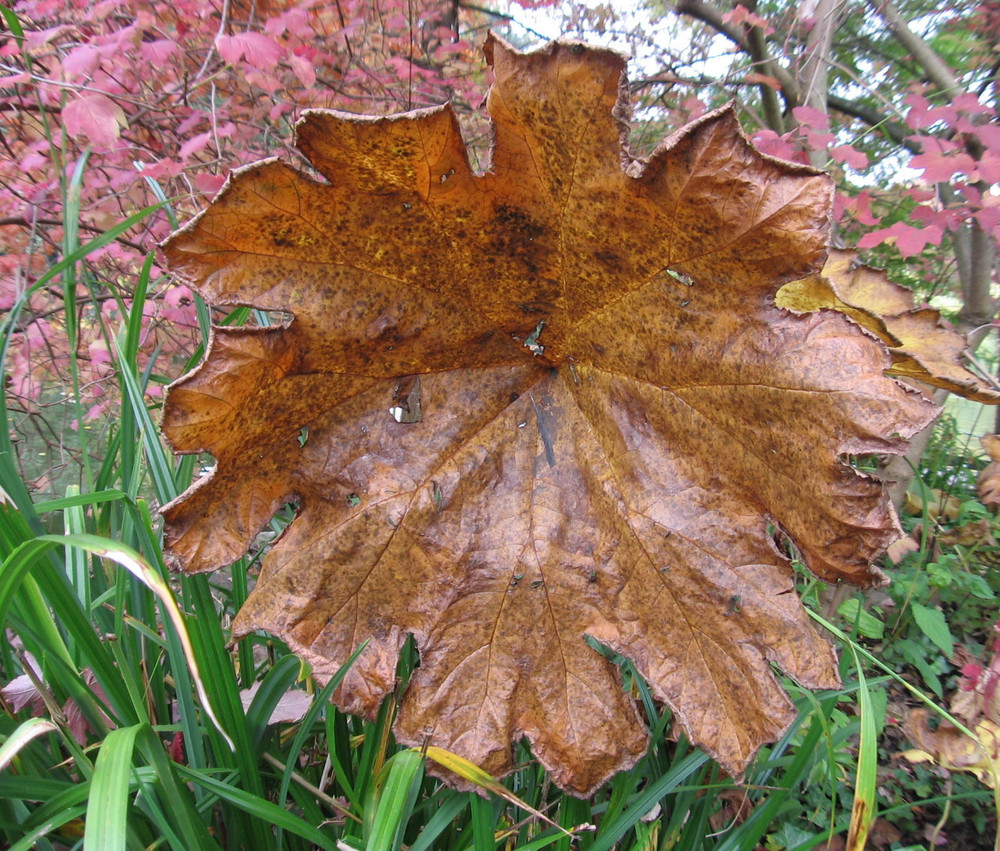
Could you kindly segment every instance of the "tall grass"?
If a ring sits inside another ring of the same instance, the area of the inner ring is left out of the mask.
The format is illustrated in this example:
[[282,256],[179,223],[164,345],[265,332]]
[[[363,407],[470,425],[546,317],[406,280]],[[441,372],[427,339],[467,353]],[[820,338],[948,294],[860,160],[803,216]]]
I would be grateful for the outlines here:
[[[760,847],[806,851],[848,831],[862,839],[876,815],[874,729],[880,725],[870,693],[883,682],[866,675],[856,652],[844,657],[842,690],[813,693],[794,688],[798,719],[782,740],[762,752],[740,784],[726,778],[704,754],[667,737],[670,719],[626,660],[618,660],[650,727],[653,741],[644,760],[586,801],[560,794],[524,748],[519,748],[519,769],[500,784],[451,758],[396,747],[389,728],[396,708],[391,698],[372,722],[344,716],[328,701],[345,669],[321,689],[280,640],[254,635],[234,646],[227,626],[247,595],[250,556],[233,565],[228,582],[167,572],[155,510],[190,484],[198,459],[175,459],[166,451],[146,394],[157,364],[140,362],[144,302],[153,284],[151,255],[134,282],[130,300],[120,302],[121,325],[101,329],[114,344],[118,405],[100,463],[83,462],[80,478],[58,498],[38,499],[24,486],[11,440],[13,425],[4,398],[0,403],[0,609],[6,629],[0,640],[0,682],[8,685],[20,674],[30,701],[17,708],[9,695],[0,719],[0,843],[12,849],[254,849],[540,849],[608,851],[612,848],[747,851]],[[81,334],[73,301],[78,287],[91,285],[86,258],[145,217],[165,214],[163,203],[139,212],[87,243],[69,226],[63,254],[32,286],[63,285],[67,331],[72,351]],[[439,762],[479,785],[481,795],[455,791],[434,777]],[[290,720],[271,722],[274,711],[288,692],[305,695],[309,707]],[[26,293],[2,321],[0,368],[27,297]],[[75,215],[74,192],[82,173],[78,168],[65,184],[67,225]],[[76,366],[70,403],[83,421]],[[405,656],[399,676],[405,681],[414,658]],[[207,306],[199,304],[203,333],[207,334]]]

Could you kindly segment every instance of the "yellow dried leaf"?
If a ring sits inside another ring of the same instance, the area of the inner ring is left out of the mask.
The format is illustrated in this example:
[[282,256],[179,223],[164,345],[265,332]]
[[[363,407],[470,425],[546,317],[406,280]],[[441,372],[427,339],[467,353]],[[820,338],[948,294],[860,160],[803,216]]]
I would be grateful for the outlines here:
[[916,748],[900,753],[901,757],[912,763],[930,762],[953,771],[966,771],[972,773],[982,782],[992,788],[996,785],[1000,763],[1000,726],[985,717],[974,726],[975,739],[945,721],[933,731],[927,723],[928,715],[926,710],[914,708],[904,725],[904,732]]
[[966,338],[947,325],[935,309],[915,306],[911,292],[889,280],[885,273],[860,264],[855,252],[833,249],[821,273],[784,285],[776,296],[776,304],[800,313],[823,309],[835,310],[845,314],[879,338],[889,347],[893,362],[889,374],[922,382],[986,404],[997,404],[1000,400],[1000,392],[965,367],[968,344]]

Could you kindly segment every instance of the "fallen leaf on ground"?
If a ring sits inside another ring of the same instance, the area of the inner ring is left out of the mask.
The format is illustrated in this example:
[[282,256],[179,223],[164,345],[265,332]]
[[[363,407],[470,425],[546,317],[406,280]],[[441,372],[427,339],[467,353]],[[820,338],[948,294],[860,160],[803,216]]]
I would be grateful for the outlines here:
[[776,289],[823,266],[832,184],[819,171],[761,156],[743,136],[732,107],[711,112],[669,137],[647,163],[628,156],[624,59],[612,52],[561,42],[527,55],[490,36],[485,50],[495,81],[487,102],[496,135],[489,172],[472,173],[454,114],[448,106],[384,118],[309,111],[297,127],[297,145],[320,174],[314,178],[272,159],[238,171],[209,208],[164,245],[172,269],[214,303],[293,312],[283,328],[216,328],[206,361],[168,391],[163,428],[175,451],[213,453],[217,469],[164,509],[168,548],[188,572],[213,570],[238,558],[279,507],[297,498],[300,513],[266,556],[259,580],[233,627],[238,636],[262,629],[280,636],[327,679],[362,641],[370,642],[334,697],[342,709],[371,716],[394,686],[400,648],[412,633],[421,657],[401,702],[395,732],[400,743],[444,747],[497,776],[512,770],[512,743],[525,738],[559,786],[583,796],[645,754],[648,732],[615,667],[586,643],[586,635],[631,659],[691,739],[738,776],[762,744],[780,737],[796,715],[771,666],[809,687],[836,686],[836,655],[803,610],[790,566],[773,537],[786,533],[816,575],[870,587],[883,579],[870,562],[902,533],[880,482],[847,465],[849,455],[900,452],[937,409],[884,374],[890,363],[884,347],[835,311],[796,315],[773,304]]
[[899,563],[909,553],[919,552],[920,548],[920,544],[912,536],[906,535],[900,538],[888,546],[886,554],[890,561],[895,565]]
[[908,515],[921,516],[925,514],[930,521],[944,521],[953,522],[958,518],[961,507],[959,498],[955,495],[939,489],[926,488],[926,499],[920,494],[908,491],[904,498],[903,509]]
[[953,529],[943,529],[937,535],[937,540],[941,545],[970,547],[979,546],[997,546],[992,534],[991,522],[987,517],[977,521],[971,521]]
[[903,834],[893,823],[884,818],[876,818],[872,825],[868,839],[872,846],[878,849],[885,849],[891,847],[893,843],[899,842],[902,838]]
[[[296,723],[302,719],[312,704],[313,696],[302,689],[288,689],[275,704],[267,721],[268,725],[283,723]],[[240,697],[244,712],[249,709],[261,686],[262,682],[255,682],[251,687],[240,691]]]
[[916,747],[901,753],[901,757],[912,763],[929,762],[953,771],[967,771],[973,774],[983,783],[992,788],[996,783],[1000,764],[1000,726],[988,719],[982,718],[973,728],[976,738],[971,737],[944,720],[934,731],[928,724],[928,712],[922,709],[913,709],[904,726],[904,733]]

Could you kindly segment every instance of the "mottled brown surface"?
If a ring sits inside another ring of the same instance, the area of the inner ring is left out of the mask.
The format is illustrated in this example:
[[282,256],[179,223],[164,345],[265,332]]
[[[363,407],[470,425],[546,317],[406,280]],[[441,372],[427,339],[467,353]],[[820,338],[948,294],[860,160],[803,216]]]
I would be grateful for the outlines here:
[[[818,575],[867,585],[880,579],[870,560],[900,533],[880,484],[845,465],[845,455],[901,451],[903,439],[929,421],[931,405],[885,376],[885,349],[838,313],[795,315],[773,305],[777,286],[817,271],[824,261],[832,186],[824,174],[761,156],[745,141],[731,108],[710,113],[668,139],[647,165],[624,154],[624,61],[614,53],[561,43],[524,56],[492,37],[485,48],[496,78],[488,102],[497,137],[490,172],[471,174],[455,119],[448,107],[388,118],[310,112],[299,125],[298,144],[327,182],[313,180],[273,161],[239,171],[209,209],[166,243],[171,267],[213,302],[292,311],[294,322],[278,330],[218,329],[206,362],[170,390],[163,429],[178,452],[211,451],[219,470],[164,510],[169,547],[188,571],[212,570],[237,559],[283,499],[300,498],[300,514],[273,548],[234,628],[277,633],[327,677],[362,640],[370,643],[337,695],[342,708],[370,715],[392,687],[399,650],[408,633],[415,635],[422,659],[403,701],[395,732],[402,742],[439,744],[500,775],[513,767],[511,743],[524,736],[561,787],[584,795],[643,755],[648,735],[616,669],[585,643],[586,634],[631,658],[692,739],[738,775],[761,744],[780,736],[794,713],[769,667],[772,662],[806,686],[832,687],[837,681],[834,652],[815,631],[794,592],[793,573],[771,538],[775,528],[788,532]],[[417,422],[397,422],[394,415],[417,410]]]

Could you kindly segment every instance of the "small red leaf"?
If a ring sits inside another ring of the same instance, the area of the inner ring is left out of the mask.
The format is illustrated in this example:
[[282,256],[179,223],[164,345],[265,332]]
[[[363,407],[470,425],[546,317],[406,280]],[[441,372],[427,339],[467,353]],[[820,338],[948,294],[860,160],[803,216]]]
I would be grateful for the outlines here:
[[927,244],[939,244],[942,237],[942,229],[935,225],[923,228],[917,228],[899,221],[889,227],[874,231],[862,237],[859,241],[857,247],[863,249],[894,242],[903,257],[910,257],[922,251]]
[[70,51],[62,61],[62,71],[70,78],[81,78],[91,76],[100,63],[101,55],[99,48],[91,45],[82,45]]
[[843,163],[856,170],[864,169],[868,164],[868,158],[866,154],[856,149],[850,145],[840,145],[830,149],[829,154],[835,161]]
[[285,54],[284,49],[273,39],[263,34],[252,32],[244,32],[233,35],[222,35],[217,38],[215,43],[221,57],[227,62],[235,64],[241,60],[253,68],[261,70],[271,69]]
[[107,95],[100,93],[91,93],[68,103],[62,111],[62,115],[66,132],[73,138],[87,137],[95,146],[103,148],[113,148],[120,136],[121,129],[128,124],[124,111]]
[[204,132],[196,135],[182,145],[178,154],[178,159],[182,161],[186,160],[195,153],[199,152],[205,148],[211,136],[211,132]]
[[815,129],[822,130],[826,130],[829,126],[829,116],[825,113],[811,106],[804,105],[793,108],[792,112],[794,117],[799,124],[809,126]]
[[143,59],[158,66],[162,66],[175,57],[180,55],[180,48],[176,42],[168,39],[158,39],[148,42],[141,42],[140,49]]

